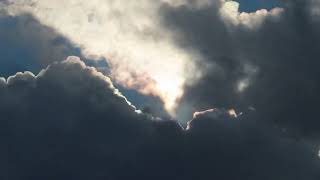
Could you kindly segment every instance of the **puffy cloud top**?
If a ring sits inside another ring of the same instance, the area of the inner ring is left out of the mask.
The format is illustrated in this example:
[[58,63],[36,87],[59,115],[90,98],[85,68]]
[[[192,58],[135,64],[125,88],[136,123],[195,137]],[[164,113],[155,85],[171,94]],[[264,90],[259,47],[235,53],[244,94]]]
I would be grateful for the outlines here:
[[239,12],[239,3],[235,1],[227,1],[222,4],[222,6],[220,10],[220,14],[227,24],[234,25],[239,26],[237,25],[242,25],[251,29],[254,29],[259,27],[264,21],[267,17],[275,17],[273,18],[279,17],[284,10],[285,9],[279,8],[275,8],[270,11],[268,11],[265,9],[257,10],[257,11],[253,13]]

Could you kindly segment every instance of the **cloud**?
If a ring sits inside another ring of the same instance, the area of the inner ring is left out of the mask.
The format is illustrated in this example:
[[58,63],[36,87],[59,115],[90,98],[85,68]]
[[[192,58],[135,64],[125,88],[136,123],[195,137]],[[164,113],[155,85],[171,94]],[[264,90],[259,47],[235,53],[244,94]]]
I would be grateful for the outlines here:
[[9,5],[4,7],[10,15],[18,15],[22,13],[30,13],[42,23],[54,29],[69,39],[74,43],[81,47],[82,51],[86,57],[103,57],[107,59],[112,69],[113,78],[119,83],[126,87],[135,89],[146,95],[152,95],[160,97],[164,102],[166,108],[173,116],[177,100],[183,95],[183,87],[187,79],[196,78],[196,76],[192,76],[188,77],[184,69],[195,70],[193,60],[200,57],[196,57],[196,52],[187,51],[176,46],[172,39],[175,33],[167,30],[161,23],[162,20],[158,10],[165,4],[174,7],[186,5],[200,8],[205,5],[204,1],[196,1],[190,4],[186,0],[178,1],[168,1],[168,0],[153,2],[146,0],[139,0],[138,2],[116,1],[112,0],[106,1],[101,0],[85,1],[33,1],[19,0],[17,1],[9,1]]
[[227,25],[236,25],[234,26],[242,25],[248,28],[253,29],[258,28],[264,22],[266,18],[270,17],[275,18],[279,17],[283,11],[283,9],[281,8],[275,8],[269,11],[265,9],[257,10],[257,11],[253,13],[239,12],[239,3],[235,1],[224,1],[220,10],[220,16],[226,21]]
[[185,116],[186,108],[190,117],[193,112],[214,107],[233,108],[243,111],[247,111],[248,107],[255,107],[262,121],[271,122],[293,134],[297,137],[319,138],[318,110],[317,105],[320,101],[319,92],[319,72],[316,68],[320,65],[318,60],[319,54],[319,22],[313,11],[319,6],[313,1],[285,1],[283,11],[276,18],[270,15],[264,17],[258,28],[249,28],[241,23],[236,3],[228,1],[235,15],[235,19],[238,23],[231,25],[228,19],[222,18],[218,7],[214,5],[197,10],[184,7],[175,8],[168,6],[161,11],[166,17],[166,26],[180,32],[175,41],[184,49],[196,49],[203,58],[196,64],[202,71],[202,77],[191,85],[185,87],[185,92],[177,113]]
[[[240,179],[272,179],[276,176],[277,178],[290,179],[290,172],[286,170],[291,160],[305,161],[306,159],[303,152],[299,153],[301,146],[299,149],[299,143],[293,141],[279,136],[279,134],[267,125],[254,118],[255,114],[249,114],[235,118],[234,116],[230,115],[229,111],[220,109],[215,109],[197,115],[189,124],[189,147],[195,152],[200,152],[207,155],[202,156],[200,153],[190,153],[188,160],[194,163],[188,164],[195,168],[200,163],[205,164],[208,168],[198,169],[205,177],[216,172],[214,178],[227,179],[235,178]],[[299,179],[302,178],[314,179],[317,175],[305,176],[307,174],[295,176]],[[295,169],[302,172],[304,168],[293,165],[291,170]],[[292,160],[292,156],[295,153],[300,154],[299,159]],[[220,171],[213,171],[216,167]],[[309,172],[312,174],[316,172]],[[270,166],[275,165],[275,167]]]
[[[86,1],[71,1],[65,2],[44,0],[46,1],[33,1],[20,0],[16,1],[8,1],[10,4],[4,7],[9,14],[14,16],[24,13],[30,13],[42,23],[54,29],[68,38],[80,47],[86,58],[102,57],[108,60],[111,70],[112,78],[118,83],[127,88],[137,90],[141,93],[147,95],[158,96],[164,103],[165,108],[172,116],[176,115],[177,104],[184,94],[184,86],[194,84],[202,75],[204,70],[198,65],[199,61],[203,62],[203,58],[206,58],[199,49],[193,47],[194,44],[187,43],[183,48],[176,42],[176,38],[190,38],[181,34],[178,29],[172,28],[166,22],[177,17],[162,13],[165,8],[181,9],[185,8],[191,11],[210,11],[211,15],[215,16],[209,23],[218,20],[228,26],[242,26],[252,29],[256,29],[268,19],[277,19],[283,11],[281,8],[276,8],[269,11],[265,10],[259,10],[254,13],[239,12],[239,3],[232,1],[213,1],[211,0],[199,1],[178,0],[180,1],[164,0],[153,2],[142,0],[132,3],[125,1],[104,1],[100,0]],[[246,87],[250,78],[242,79],[241,88]],[[189,22],[193,21],[191,18]],[[185,48],[188,46],[192,48]]]
[[[184,72],[182,84],[184,87],[180,115],[194,114],[185,131],[177,122],[159,119],[139,111],[114,87],[110,79],[93,68],[88,67],[76,57],[71,57],[64,61],[54,63],[36,75],[30,72],[19,73],[6,79],[0,77],[0,139],[2,143],[0,153],[0,174],[5,179],[114,179],[253,179],[319,179],[319,162],[315,146],[299,137],[318,138],[319,123],[317,122],[319,97],[318,69],[319,27],[314,1],[287,2],[284,11],[276,18],[268,13],[261,19],[257,13],[247,14],[250,18],[243,22],[237,9],[235,18],[240,23],[231,25],[220,13],[224,1],[196,1],[190,5],[188,0],[159,2],[139,1],[141,5],[114,1],[111,9],[96,1],[83,3],[79,1],[67,1],[62,8],[58,2],[41,1],[14,1],[9,12],[15,15],[28,11],[41,22],[53,28],[81,46],[86,56],[99,55],[109,58],[112,66],[111,57],[115,56],[120,67],[113,65],[113,71],[119,70],[124,81],[116,80],[147,94],[149,86],[157,86],[154,77],[143,71],[152,72],[164,71],[171,78],[177,72]],[[106,23],[103,15],[108,15],[108,20],[113,14],[117,15],[111,23],[113,28],[100,29],[100,23]],[[140,61],[142,51],[146,56],[157,57],[151,64],[139,69],[139,65],[150,60]],[[188,61],[197,66],[197,71],[181,70],[181,65]],[[177,53],[178,60],[181,52],[183,60],[176,63],[168,62],[166,58]],[[246,112],[240,115],[224,109],[234,108]],[[288,138],[286,131],[296,130],[295,138]],[[168,64],[180,66],[169,72],[165,71]],[[162,84],[163,92],[168,91],[168,84]],[[197,77],[199,81],[190,80],[191,75]],[[49,60],[39,58],[40,62],[52,62]],[[138,25],[142,22],[146,22],[141,30]],[[278,124],[282,128],[274,128],[274,123]],[[128,18],[133,24],[119,23],[127,22]],[[86,14],[91,7],[92,14]],[[133,64],[129,64],[131,55]],[[209,109],[201,112],[195,112],[200,110]]]
[[[100,171],[101,176],[112,172],[111,165],[114,161],[109,158],[115,158],[118,163],[127,154],[134,153],[135,146],[141,142],[139,137],[144,127],[148,127],[148,123],[141,124],[145,118],[113,86],[110,79],[95,70],[86,66],[78,59],[71,56],[68,60],[51,65],[36,76],[29,72],[19,73],[8,78],[4,85],[0,89],[1,129],[4,130],[9,153],[8,164],[9,179],[22,179],[28,177],[38,178],[54,176],[63,178],[67,178],[69,174],[79,174],[79,178],[84,178],[88,175],[92,176]],[[93,168],[99,168],[98,164],[108,161],[110,168],[102,167],[105,171]]]
[[[41,22],[59,32],[81,47],[87,57],[94,56],[102,56],[108,59],[112,72],[112,78],[127,88],[136,89],[145,94],[159,96],[165,103],[166,109],[173,115],[185,122],[191,118],[193,112],[214,107],[233,108],[245,111],[253,106],[259,113],[261,120],[275,122],[283,128],[288,128],[297,134],[314,138],[318,137],[317,106],[320,100],[316,92],[320,89],[318,81],[317,62],[319,41],[319,23],[316,11],[318,6],[317,1],[288,1],[284,3],[284,7],[271,10],[259,10],[253,13],[239,12],[239,4],[233,1],[161,1],[153,3],[143,0],[139,3],[130,3],[119,1],[110,1],[102,3],[98,0],[90,2],[70,1],[66,3],[43,1],[35,3],[21,0],[13,2],[8,6],[2,6],[10,15],[17,15],[28,12]],[[176,103],[180,99],[179,107]]]
[[118,90],[114,88],[109,78],[98,72],[94,68],[88,67],[76,57],[71,57],[66,60],[52,64],[37,75],[28,72],[18,73],[14,76],[9,77],[6,81],[0,80],[0,115],[1,132],[5,132],[1,146],[9,151],[0,151],[2,159],[7,159],[0,163],[2,178],[7,179],[23,179],[27,178],[38,179],[56,178],[61,179],[124,179],[130,178],[141,179],[209,179],[273,179],[280,178],[284,179],[317,179],[319,175],[319,163],[315,153],[307,143],[294,141],[286,137],[267,125],[258,121],[254,116],[232,116],[229,111],[220,109],[211,110],[197,114],[189,124],[189,130],[184,130],[177,122],[158,119],[140,112],[125,99]]
[[0,80],[0,84],[1,86],[5,86],[6,85],[6,81],[4,77],[3,79],[1,76]]

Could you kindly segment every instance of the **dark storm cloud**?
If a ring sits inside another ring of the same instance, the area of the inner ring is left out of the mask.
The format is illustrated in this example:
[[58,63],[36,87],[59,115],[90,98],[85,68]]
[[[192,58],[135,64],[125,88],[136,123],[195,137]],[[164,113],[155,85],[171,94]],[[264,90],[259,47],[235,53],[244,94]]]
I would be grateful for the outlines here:
[[303,179],[314,180],[319,179],[319,163],[315,152],[307,144],[290,140],[256,119],[254,113],[236,118],[229,115],[228,111],[217,109],[197,114],[189,124],[189,129],[185,131],[174,121],[157,120],[147,115],[138,113],[114,87],[109,79],[94,69],[88,67],[76,58],[71,58],[66,61],[53,64],[36,76],[31,73],[19,73],[6,80],[0,78],[0,118],[1,140],[0,156],[2,160],[0,164],[2,179],[14,180],[23,179],[79,179],[172,179],[246,179],[250,180],[289,179]]
[[40,179],[44,177],[70,178],[76,175],[82,179],[91,179],[88,177],[112,175],[119,165],[134,157],[135,146],[140,143],[142,128],[148,124],[141,125],[144,119],[134,112],[134,108],[127,103],[124,97],[117,95],[118,92],[114,89],[110,80],[92,69],[88,68],[81,62],[77,60],[69,60],[64,62],[54,64],[42,72],[36,77],[29,73],[21,73],[9,78],[7,83],[0,91],[0,109],[2,128],[7,132],[9,157],[9,179],[25,179],[30,176],[34,179]]
[[278,123],[285,127],[289,127],[301,134],[311,137],[320,136],[320,127],[318,111],[320,100],[320,73],[319,69],[320,63],[319,59],[320,55],[320,22],[317,14],[320,5],[313,1],[284,1],[284,12],[277,18],[267,18],[260,27],[250,29],[241,25],[235,26],[229,26],[220,18],[218,6],[214,5],[197,10],[186,7],[173,8],[168,6],[163,8],[163,13],[167,18],[163,21],[171,28],[180,32],[181,36],[177,38],[177,42],[184,48],[199,50],[204,57],[203,61],[199,62],[199,66],[207,65],[201,80],[186,88],[186,92],[182,102],[196,108],[204,109],[212,107],[233,107],[244,110],[252,106],[256,109],[261,119]]

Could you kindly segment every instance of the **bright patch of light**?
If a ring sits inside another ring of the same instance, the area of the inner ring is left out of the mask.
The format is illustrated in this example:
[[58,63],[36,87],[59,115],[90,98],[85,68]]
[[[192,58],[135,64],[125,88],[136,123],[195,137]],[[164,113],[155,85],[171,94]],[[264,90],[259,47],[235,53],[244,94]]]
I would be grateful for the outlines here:
[[182,81],[175,77],[164,76],[160,76],[155,78],[157,83],[156,89],[160,90],[159,91],[160,97],[165,100],[164,101],[165,108],[171,115],[175,115],[175,112],[172,110],[176,109],[176,105],[178,100],[182,97],[183,93],[183,84],[181,83]]
[[235,118],[239,116],[238,115],[234,109],[230,109],[229,111],[228,109],[228,113],[230,116]]
[[237,91],[240,92],[240,93],[245,91],[249,86],[249,79],[244,79],[238,82]]

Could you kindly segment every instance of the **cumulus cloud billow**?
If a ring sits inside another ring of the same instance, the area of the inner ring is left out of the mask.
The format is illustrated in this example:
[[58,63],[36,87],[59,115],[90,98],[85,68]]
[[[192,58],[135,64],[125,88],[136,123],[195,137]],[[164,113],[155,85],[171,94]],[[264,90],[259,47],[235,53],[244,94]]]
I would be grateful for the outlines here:
[[65,61],[52,64],[36,76],[29,72],[19,73],[4,80],[0,80],[0,96],[1,132],[5,132],[1,138],[5,143],[0,146],[8,151],[0,151],[6,161],[1,161],[1,178],[10,180],[33,179],[124,179],[132,178],[137,179],[247,179],[315,179],[319,178],[319,163],[313,150],[305,143],[292,141],[271,128],[249,116],[231,116],[229,111],[216,109],[205,112],[199,112],[189,124],[188,130],[183,130],[180,125],[173,121],[161,120],[141,113],[124,98],[113,86],[109,78],[98,72],[93,68],[86,67],[78,58],[72,57]]
[[[25,179],[29,177],[33,179],[50,178],[48,177],[66,178],[73,174],[84,179],[100,174],[102,176],[111,173],[112,169],[97,169],[99,164],[105,161],[112,164],[114,157],[119,163],[126,154],[134,153],[135,147],[139,143],[142,129],[149,124],[141,125],[143,119],[136,110],[113,86],[110,79],[99,73],[95,69],[86,67],[84,63],[75,58],[70,58],[66,61],[53,64],[36,76],[29,72],[19,73],[7,79],[0,89],[1,128],[5,134],[5,139],[8,144],[8,163],[3,165],[8,167],[8,179]],[[82,173],[83,169],[87,171]]]
[[253,13],[239,12],[239,8],[240,4],[238,2],[234,1],[227,1],[222,4],[221,10],[220,8],[219,12],[222,18],[226,21],[225,23],[230,25],[234,25],[237,26],[242,25],[248,28],[253,29],[257,28],[258,27],[263,23],[265,19],[269,17],[276,18],[280,16],[284,9],[280,8],[275,8],[270,11],[266,10],[267,9],[257,10],[257,11]]

